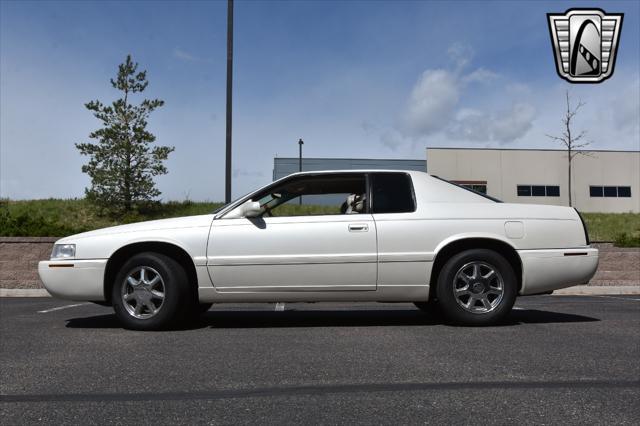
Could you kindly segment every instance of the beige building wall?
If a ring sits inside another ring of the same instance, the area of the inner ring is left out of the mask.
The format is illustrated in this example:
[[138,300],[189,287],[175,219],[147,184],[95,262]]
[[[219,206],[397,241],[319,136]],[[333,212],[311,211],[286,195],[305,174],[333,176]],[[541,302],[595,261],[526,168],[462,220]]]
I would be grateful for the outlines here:
[[[487,194],[507,202],[568,205],[568,185],[567,152],[562,150],[481,149],[427,148],[427,171],[448,180],[465,181],[487,181]],[[640,212],[640,151],[585,151],[585,155],[578,155],[574,158],[572,174],[572,192],[573,204],[578,210],[588,212]],[[560,197],[534,196],[517,196],[517,185],[555,185],[560,187]],[[591,197],[589,189],[590,185],[601,186],[631,186],[631,198],[613,197]]]

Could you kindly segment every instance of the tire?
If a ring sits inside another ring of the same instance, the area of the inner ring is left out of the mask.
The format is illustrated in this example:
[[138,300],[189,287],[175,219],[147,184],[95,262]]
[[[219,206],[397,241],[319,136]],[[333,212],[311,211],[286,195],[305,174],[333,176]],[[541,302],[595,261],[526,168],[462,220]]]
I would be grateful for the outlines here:
[[198,310],[200,314],[204,314],[205,313],[212,307],[213,303],[199,303],[198,306]]
[[423,316],[432,320],[440,320],[442,316],[440,307],[436,300],[433,298],[426,301],[417,302],[413,302],[416,307],[420,310]]
[[125,328],[136,330],[156,330],[165,329],[178,323],[183,317],[185,312],[191,310],[192,301],[188,289],[188,279],[184,268],[175,260],[162,254],[150,252],[146,252],[135,255],[124,263],[117,275],[112,290],[112,298],[115,314]]
[[507,260],[497,252],[486,249],[472,249],[458,253],[446,262],[439,274],[436,289],[438,301],[442,312],[450,321],[460,325],[481,326],[496,324],[510,312],[514,304],[517,293],[517,280],[513,269]]
[[432,299],[429,300],[425,302],[413,302],[414,305],[420,310],[426,313],[433,314],[431,313],[436,313],[438,309],[438,305],[436,301]]

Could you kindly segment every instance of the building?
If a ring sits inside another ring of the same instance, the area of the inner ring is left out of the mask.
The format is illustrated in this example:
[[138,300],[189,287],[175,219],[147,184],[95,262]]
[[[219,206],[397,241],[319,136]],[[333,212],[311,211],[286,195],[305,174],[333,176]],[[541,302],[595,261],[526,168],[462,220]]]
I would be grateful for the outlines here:
[[[303,158],[302,167],[302,171],[325,170],[340,170],[363,169],[393,169],[406,170],[427,171],[426,160],[381,159],[360,159],[338,158]],[[299,158],[274,158],[273,179],[274,181],[288,175],[299,171]]]
[[[435,148],[427,148],[427,171],[431,174],[481,191],[506,202],[569,205],[568,186],[568,167],[567,152],[563,150]],[[574,157],[572,164],[572,203],[578,210],[586,212],[640,212],[640,151],[608,151],[592,150]]]
[[[319,158],[303,158],[302,170],[394,169],[423,171],[471,188],[507,202],[564,205],[569,205],[568,188],[568,169],[567,152],[563,150],[537,149],[483,149],[461,148],[426,148],[426,160]],[[640,151],[614,151],[592,150],[575,156],[572,165],[572,203],[578,210],[586,212],[640,212]],[[299,171],[299,158],[274,158],[273,180]]]

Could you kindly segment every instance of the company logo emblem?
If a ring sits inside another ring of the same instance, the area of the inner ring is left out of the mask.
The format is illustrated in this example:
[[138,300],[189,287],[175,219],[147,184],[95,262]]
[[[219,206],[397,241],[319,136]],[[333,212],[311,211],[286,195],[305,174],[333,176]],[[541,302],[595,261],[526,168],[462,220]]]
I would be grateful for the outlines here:
[[557,71],[560,77],[572,83],[599,83],[612,76],[614,68],[619,39],[624,14],[607,14],[601,9],[569,9],[563,14],[547,14],[550,34],[553,47],[556,66]]

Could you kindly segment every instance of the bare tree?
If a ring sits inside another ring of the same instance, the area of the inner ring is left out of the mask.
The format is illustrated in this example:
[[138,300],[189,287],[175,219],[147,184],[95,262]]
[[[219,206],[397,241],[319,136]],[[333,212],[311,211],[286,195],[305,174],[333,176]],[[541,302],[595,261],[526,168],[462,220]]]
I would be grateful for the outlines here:
[[575,156],[580,155],[588,155],[588,153],[580,150],[590,144],[590,142],[581,142],[586,135],[586,131],[582,130],[577,134],[572,134],[572,120],[585,103],[579,100],[576,106],[572,108],[571,105],[569,92],[567,89],[566,94],[566,111],[562,121],[564,128],[561,136],[545,135],[555,141],[562,143],[567,150],[568,168],[568,192],[569,206],[572,206],[572,162]]

